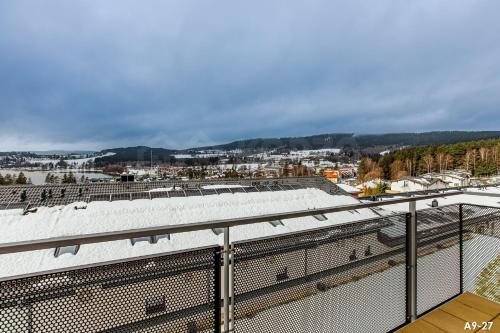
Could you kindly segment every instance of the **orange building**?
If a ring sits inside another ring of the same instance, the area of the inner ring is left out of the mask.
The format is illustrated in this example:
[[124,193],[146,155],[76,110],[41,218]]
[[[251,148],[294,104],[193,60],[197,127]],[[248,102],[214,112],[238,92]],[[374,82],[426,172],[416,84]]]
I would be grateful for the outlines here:
[[323,171],[323,176],[329,180],[335,183],[337,183],[339,178],[339,171],[337,170],[328,169]]

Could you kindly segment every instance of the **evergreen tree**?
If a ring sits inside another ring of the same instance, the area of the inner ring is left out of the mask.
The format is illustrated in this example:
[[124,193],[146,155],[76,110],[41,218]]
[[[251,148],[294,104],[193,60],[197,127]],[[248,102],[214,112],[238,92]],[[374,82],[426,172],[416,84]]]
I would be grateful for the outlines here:
[[67,182],[71,184],[72,184],[76,183],[76,178],[72,172],[73,171],[70,171],[68,176],[67,178]]
[[27,183],[27,179],[23,172],[20,172],[16,180],[16,184],[25,184]]
[[366,159],[362,159],[359,164],[358,169],[358,176],[361,181],[365,178],[366,173],[368,172],[366,163],[367,161]]
[[11,174],[6,174],[5,178],[4,179],[4,184],[7,185],[12,185],[13,183],[13,178]]

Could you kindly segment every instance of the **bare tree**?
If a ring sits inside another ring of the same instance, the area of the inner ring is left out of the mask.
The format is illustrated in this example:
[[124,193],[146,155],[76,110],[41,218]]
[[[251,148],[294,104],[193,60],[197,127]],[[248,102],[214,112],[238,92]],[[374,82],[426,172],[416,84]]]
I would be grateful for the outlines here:
[[477,169],[476,168],[476,165],[477,151],[478,150],[474,149],[472,150],[472,154],[473,170]]
[[500,148],[500,144],[499,144],[492,148],[491,147],[493,159],[495,163],[495,168],[498,174],[498,162],[499,162],[498,158],[500,154],[499,153]]
[[413,176],[414,174],[414,170],[416,162],[414,158],[409,158],[405,159],[406,170],[408,174],[408,175]]
[[488,148],[484,147],[482,147],[479,149],[479,153],[481,161],[482,162],[487,162],[488,160],[488,155],[489,151]]
[[427,172],[428,173],[430,173],[431,172],[434,161],[434,159],[432,155],[428,154],[428,155],[423,156],[422,160],[426,168]]
[[403,162],[400,160],[395,160],[391,165],[391,179],[394,180],[398,180],[403,177],[407,175],[407,171],[405,170],[405,166]]
[[438,167],[440,174],[443,170],[444,162],[445,158],[445,154],[443,153],[438,153],[436,156],[437,161],[438,165]]
[[446,154],[444,158],[444,169],[447,170],[450,168],[451,168],[453,162],[453,158],[450,154]]
[[470,169],[471,164],[473,159],[474,151],[472,150],[467,150],[464,157],[464,166],[466,170],[467,171],[471,170]]

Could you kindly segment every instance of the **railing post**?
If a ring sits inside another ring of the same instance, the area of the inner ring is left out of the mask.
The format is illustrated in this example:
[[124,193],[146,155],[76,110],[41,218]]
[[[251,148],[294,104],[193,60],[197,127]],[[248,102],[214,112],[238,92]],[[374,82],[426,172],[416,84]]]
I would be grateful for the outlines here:
[[416,320],[417,314],[417,293],[416,289],[417,277],[417,231],[416,208],[416,201],[409,201],[409,213],[407,216],[406,232],[407,238],[406,237],[407,255],[407,321],[412,322]]
[[459,257],[460,255],[459,260],[460,288],[460,294],[464,293],[463,292],[463,205],[459,203]]
[[215,305],[214,317],[215,333],[221,333],[221,263],[220,246],[219,249],[214,255],[215,272],[214,277],[214,286],[215,302],[214,307]]
[[230,331],[234,331],[235,327],[234,328],[235,322],[235,293],[234,280],[235,258],[234,244],[229,245],[231,249],[230,264],[230,292],[229,296],[231,300],[230,306],[231,314],[230,327]]
[[229,321],[230,297],[229,293],[230,271],[230,260],[229,253],[230,255],[229,232],[229,227],[225,227],[224,230],[224,269],[223,273],[224,275],[223,279],[224,283],[223,289],[224,307],[224,333],[229,333]]

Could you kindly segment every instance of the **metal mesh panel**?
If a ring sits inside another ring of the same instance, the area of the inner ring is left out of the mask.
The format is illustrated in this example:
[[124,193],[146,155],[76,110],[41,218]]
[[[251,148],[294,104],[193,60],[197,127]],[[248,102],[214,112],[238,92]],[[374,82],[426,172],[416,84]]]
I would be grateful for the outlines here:
[[422,210],[417,212],[417,315],[419,315],[460,293],[460,273],[459,218],[459,205],[451,205],[437,208]]
[[463,263],[462,267],[463,273],[463,281],[464,291],[469,291],[492,300],[500,303],[500,209],[496,208],[467,205],[462,205],[463,225]]
[[234,327],[236,332],[318,332],[385,332],[405,323],[406,309],[406,246],[404,240],[406,225],[405,215],[396,215],[388,217],[373,219],[276,237],[234,244]]
[[23,332],[180,332],[209,332],[219,328],[220,314],[218,291],[219,267],[220,260],[217,247],[111,264],[45,274],[0,282],[0,332],[6,333]]

